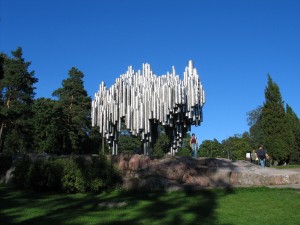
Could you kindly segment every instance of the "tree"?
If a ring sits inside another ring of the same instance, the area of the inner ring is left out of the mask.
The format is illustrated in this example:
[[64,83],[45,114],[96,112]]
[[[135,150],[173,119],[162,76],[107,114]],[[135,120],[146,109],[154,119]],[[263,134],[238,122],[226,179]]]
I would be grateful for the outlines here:
[[250,144],[254,149],[258,148],[258,146],[264,142],[264,135],[262,127],[262,106],[258,106],[257,108],[247,113],[247,120],[248,124],[250,127],[249,132],[250,130]]
[[62,138],[65,134],[66,130],[64,125],[65,125],[66,118],[64,118],[63,110],[59,105],[57,101],[47,98],[40,98],[35,101],[33,107],[34,115],[32,120],[34,137],[34,143],[35,151],[38,152],[54,153],[58,154],[62,153]]
[[178,156],[192,156],[192,148],[190,146],[190,141],[191,137],[190,133],[187,133],[185,138],[183,138],[182,142],[182,146],[179,148],[177,153],[175,154]]
[[152,150],[151,155],[161,157],[163,156],[170,151],[170,140],[167,134],[163,133],[160,133],[158,138],[155,144],[154,143],[153,152]]
[[226,151],[225,153],[223,150],[223,148],[219,141],[216,139],[212,139],[214,140],[204,140],[201,144],[199,148],[200,152],[199,156],[205,157],[209,157],[214,158],[219,157],[223,158],[227,157]]
[[83,81],[84,74],[76,68],[72,67],[68,72],[69,77],[62,82],[62,88],[57,89],[53,92],[53,96],[57,97],[59,106],[62,107],[64,116],[66,117],[65,127],[66,131],[62,138],[63,138],[63,151],[66,153],[84,153],[89,150],[83,148],[86,146],[86,142],[88,141],[91,130],[90,114],[91,108],[91,99],[84,88]]
[[284,105],[282,99],[278,85],[274,83],[270,75],[268,73],[268,85],[265,90],[265,102],[263,106],[262,115],[262,128],[264,135],[264,148],[268,150],[268,154],[275,160],[281,164],[288,160],[293,148],[293,135],[292,131],[289,126],[285,113]]
[[139,137],[131,135],[128,131],[128,134],[124,135],[121,135],[118,140],[118,147],[119,153],[124,151],[132,153],[140,153],[141,151],[141,141]]
[[293,135],[293,147],[289,161],[289,163],[293,163],[298,164],[300,163],[300,121],[296,114],[293,110],[292,107],[287,104],[286,107],[286,118],[288,122],[289,126],[292,131]]
[[234,136],[222,141],[222,143],[223,149],[227,152],[231,159],[236,160],[241,160],[245,159],[246,153],[249,152],[250,152],[251,148],[249,144],[249,135],[246,131],[243,135],[234,135]]
[[[35,95],[34,91],[35,89],[34,84],[39,80],[34,77],[34,71],[29,72],[28,70],[31,63],[24,60],[22,50],[19,46],[15,51],[12,51],[12,58],[11,58],[1,53],[1,70],[0,95],[1,99],[0,104],[1,104],[0,113],[1,122],[0,127],[0,152],[3,152],[4,148],[8,151],[29,151],[32,142],[31,127],[29,122],[32,115],[32,108],[33,100]],[[14,142],[14,147],[12,150],[12,146],[10,142]],[[8,143],[4,143],[6,139]]]

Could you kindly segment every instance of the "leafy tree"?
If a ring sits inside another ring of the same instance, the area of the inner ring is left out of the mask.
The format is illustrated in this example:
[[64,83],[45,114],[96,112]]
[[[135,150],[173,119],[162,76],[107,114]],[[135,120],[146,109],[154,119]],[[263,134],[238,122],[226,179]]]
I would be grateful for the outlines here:
[[296,114],[291,107],[287,104],[286,107],[286,116],[289,126],[292,131],[293,135],[293,139],[294,143],[293,142],[293,147],[290,158],[289,163],[300,163],[300,121]]
[[287,161],[293,149],[293,135],[292,131],[289,126],[287,119],[285,115],[285,111],[282,99],[278,85],[274,83],[270,75],[268,75],[268,85],[265,90],[265,102],[263,106],[262,115],[262,128],[264,135],[264,145],[265,149],[267,149],[270,156],[281,164],[286,161]]
[[[31,63],[24,60],[22,50],[19,46],[15,51],[12,51],[12,58],[11,58],[1,53],[0,62],[1,66],[0,85],[0,116],[1,120],[0,129],[0,153],[5,149],[6,152],[13,151],[28,151],[32,142],[31,130],[32,130],[29,122],[32,115],[32,106],[35,93],[34,92],[35,89],[34,84],[39,80],[34,77],[34,71],[29,72],[28,70]],[[11,141],[15,145],[12,150]],[[7,140],[7,143],[4,141]]]
[[183,138],[183,142],[181,147],[179,148],[177,153],[175,154],[178,156],[192,156],[192,148],[190,146],[190,141],[191,137],[190,133],[187,133],[185,138]]
[[209,157],[214,158],[218,157],[227,158],[226,152],[224,152],[223,147],[220,142],[216,139],[212,139],[214,140],[204,140],[200,145],[199,149],[200,153],[199,156],[202,157]]
[[168,137],[165,133],[160,133],[160,134],[155,144],[154,145],[153,152],[152,150],[151,155],[162,157],[163,156],[167,153],[169,152],[170,148],[170,141]]
[[87,151],[84,147],[88,145],[84,144],[88,141],[91,130],[90,114],[91,106],[91,99],[84,88],[83,81],[84,74],[76,68],[72,67],[68,72],[69,77],[62,82],[62,88],[57,89],[53,92],[53,96],[57,97],[58,99],[59,106],[62,107],[64,115],[66,118],[65,128],[67,132],[63,136],[63,149],[65,153],[83,153]]
[[251,148],[251,147],[249,144],[249,134],[247,133],[242,134],[244,135],[236,135],[227,139],[222,141],[222,144],[225,151],[228,152],[229,157],[234,160],[240,160],[245,159],[245,156],[247,152],[250,152]]
[[34,146],[36,151],[39,152],[55,153],[58,154],[62,153],[62,138],[65,134],[67,132],[64,125],[65,125],[66,118],[64,118],[63,110],[59,105],[57,101],[47,98],[40,98],[35,101],[33,107],[34,111],[34,115],[32,120],[34,136]]
[[119,153],[124,151],[132,153],[140,153],[141,149],[141,143],[140,139],[136,136],[130,135],[129,133],[126,135],[121,135],[118,140],[118,147]]
[[89,132],[89,137],[87,141],[86,141],[84,145],[85,153],[103,154],[106,152],[108,152],[108,149],[107,144],[106,146],[104,142],[104,149],[102,149],[102,139],[101,135],[99,131],[99,127],[98,126],[92,127],[90,133]]

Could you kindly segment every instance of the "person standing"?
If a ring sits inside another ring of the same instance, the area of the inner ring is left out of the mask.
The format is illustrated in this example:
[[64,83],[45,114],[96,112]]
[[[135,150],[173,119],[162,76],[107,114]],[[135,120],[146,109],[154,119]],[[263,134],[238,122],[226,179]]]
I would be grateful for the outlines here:
[[192,149],[192,155],[194,158],[198,158],[198,153],[197,155],[198,147],[198,143],[197,138],[196,138],[194,133],[193,133],[191,138],[190,141],[190,146]]
[[260,146],[256,153],[259,161],[259,164],[263,167],[265,167],[266,160],[268,157],[268,155],[266,151],[264,150],[262,145],[260,145]]

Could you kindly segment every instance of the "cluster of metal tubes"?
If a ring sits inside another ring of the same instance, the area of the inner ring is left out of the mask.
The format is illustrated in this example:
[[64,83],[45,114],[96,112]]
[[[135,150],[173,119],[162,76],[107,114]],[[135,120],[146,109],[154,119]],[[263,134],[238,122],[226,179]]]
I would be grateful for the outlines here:
[[165,129],[170,141],[170,153],[174,154],[182,144],[182,140],[191,129],[191,125],[199,125],[203,121],[202,108],[205,102],[205,94],[196,69],[193,65],[191,59],[184,71],[184,80],[180,79],[179,75],[176,75],[175,68],[172,66],[172,73],[167,72],[167,75],[156,76],[151,69],[150,64],[143,64],[142,70],[134,71],[130,65],[127,72],[116,79],[114,84],[108,90],[103,81],[92,102],[92,110],[91,114],[93,126],[99,126],[102,137],[106,140],[114,155],[118,154],[118,138],[121,130],[125,129],[129,131],[131,135],[139,136],[141,140],[141,144],[145,155],[149,154],[158,136],[158,125],[162,125]]

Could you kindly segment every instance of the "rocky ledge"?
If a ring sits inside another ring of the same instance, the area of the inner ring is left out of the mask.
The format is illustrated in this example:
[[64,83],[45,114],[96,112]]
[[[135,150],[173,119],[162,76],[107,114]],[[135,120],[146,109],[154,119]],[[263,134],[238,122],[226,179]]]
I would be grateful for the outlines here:
[[221,158],[217,159],[213,158],[200,158],[196,159],[189,157],[167,157],[163,159],[152,159],[148,156],[140,155],[121,154],[112,158],[113,163],[118,167],[122,174],[123,180],[123,187],[126,189],[138,189],[155,191],[158,190],[170,190],[193,189],[211,188],[216,187],[226,188],[242,186],[264,186],[277,185],[300,184],[300,171],[290,170],[281,170],[267,167],[263,168],[246,161],[233,161]]

